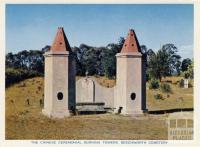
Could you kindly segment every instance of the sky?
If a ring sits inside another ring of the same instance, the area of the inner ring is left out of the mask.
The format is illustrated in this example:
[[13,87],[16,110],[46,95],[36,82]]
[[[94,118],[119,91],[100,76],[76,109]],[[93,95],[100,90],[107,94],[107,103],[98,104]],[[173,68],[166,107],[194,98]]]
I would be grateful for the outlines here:
[[126,37],[129,29],[134,29],[136,33],[140,45],[146,45],[148,49],[152,49],[156,51],[163,45],[167,43],[173,43],[178,49],[180,55],[184,58],[193,58],[193,39],[194,27],[193,4],[128,4],[124,5],[104,4],[102,5],[98,4],[94,5],[84,4],[75,5],[69,4],[52,5],[44,4],[37,5],[31,4],[6,4],[6,53],[11,52],[16,53],[22,50],[40,50],[46,45],[51,45],[54,39],[58,27],[64,27],[65,32],[71,47],[78,46],[83,43],[92,46],[100,47],[101,46],[105,46],[110,43],[117,43],[120,37]]

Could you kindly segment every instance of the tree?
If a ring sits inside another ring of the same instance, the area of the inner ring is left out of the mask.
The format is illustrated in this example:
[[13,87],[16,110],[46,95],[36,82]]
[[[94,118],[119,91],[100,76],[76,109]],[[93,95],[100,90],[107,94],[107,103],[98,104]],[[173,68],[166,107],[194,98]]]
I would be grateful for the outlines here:
[[178,56],[177,59],[178,59],[175,63],[174,65],[178,76],[180,75],[181,71],[181,63],[180,58],[182,57]]
[[124,38],[122,37],[120,37],[118,43],[111,43],[109,44],[105,47],[95,47],[89,46],[85,44],[81,44],[79,47],[73,47],[72,50],[74,54],[76,62],[76,66],[77,74],[78,75],[84,76],[87,70],[89,76],[90,75],[98,75],[102,76],[104,75],[110,78],[114,77],[116,74],[116,59],[115,55],[119,52],[120,52],[124,42]]
[[175,73],[180,73],[180,61],[181,57],[180,56],[176,54],[178,50],[174,44],[164,44],[161,49],[155,54],[152,51],[152,54],[147,58],[149,58],[148,65],[148,71],[151,77],[157,79],[159,79],[161,82],[162,77],[170,76]]
[[188,72],[191,79],[192,78],[193,80],[194,76],[194,61],[192,59],[192,61],[188,68]]
[[[41,50],[29,50],[31,51],[24,50],[19,52],[15,54],[12,53],[8,53],[6,56],[6,78],[6,86],[8,86],[12,84],[28,78],[36,76],[43,76],[44,74],[44,58],[43,54],[45,51],[44,47],[43,49]],[[47,49],[48,47],[47,45],[45,48]]]
[[88,73],[88,75],[94,75],[98,73],[96,68],[95,67],[95,66],[97,62],[97,57],[96,52],[94,47],[88,47],[85,52],[85,54],[83,54],[83,63],[82,63],[85,68],[86,71],[84,71]]
[[123,46],[125,39],[122,37],[121,36],[118,42],[119,43],[112,43],[108,44],[106,48],[103,51],[103,55],[104,53],[102,60],[102,65],[104,73],[105,76],[109,78],[112,78],[116,76],[116,57],[115,55],[120,52]]
[[76,64],[76,75],[83,76],[85,75],[85,71],[86,71],[82,63],[83,59],[83,53],[79,47],[73,47],[72,50],[73,53],[75,58]]
[[194,63],[192,59],[191,64],[189,64],[187,70],[182,73],[184,73],[184,77],[187,78],[189,78],[189,76],[192,80],[194,76],[194,72],[193,69]]
[[183,60],[181,64],[181,69],[183,72],[188,70],[189,64],[190,66],[192,62],[191,59],[187,58]]
[[142,54],[147,54],[148,52],[148,50],[146,46],[144,45],[142,45],[140,46]]
[[151,57],[155,55],[155,53],[152,49],[148,49],[147,52],[147,67]]
[[14,66],[13,63],[14,57],[13,52],[12,54],[11,52],[7,54],[6,57],[6,62],[5,60],[6,64],[6,67],[13,67]]
[[118,54],[121,50],[125,41],[124,37],[120,37],[117,45],[118,47],[117,53],[118,51]]
[[158,61],[157,56],[156,54],[151,54],[153,55],[149,56],[149,60],[147,66],[147,71],[151,80],[151,78],[156,79],[161,79],[161,73],[157,71],[159,71]]
[[106,51],[105,49],[105,55],[102,59],[102,66],[104,71],[104,75],[109,78],[111,78],[116,75],[116,59],[115,55],[116,55],[115,51],[111,49],[107,49]]
[[41,49],[43,53],[44,53],[50,50],[51,46],[47,45]]

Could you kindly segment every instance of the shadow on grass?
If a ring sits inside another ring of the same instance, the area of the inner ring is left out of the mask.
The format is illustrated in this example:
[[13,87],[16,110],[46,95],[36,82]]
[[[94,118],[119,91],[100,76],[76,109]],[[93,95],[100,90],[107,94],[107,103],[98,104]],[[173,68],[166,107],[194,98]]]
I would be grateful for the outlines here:
[[146,113],[153,114],[163,114],[168,113],[179,112],[184,111],[182,112],[187,111],[192,111],[195,109],[191,108],[177,108],[175,109],[160,110],[157,110],[149,111]]

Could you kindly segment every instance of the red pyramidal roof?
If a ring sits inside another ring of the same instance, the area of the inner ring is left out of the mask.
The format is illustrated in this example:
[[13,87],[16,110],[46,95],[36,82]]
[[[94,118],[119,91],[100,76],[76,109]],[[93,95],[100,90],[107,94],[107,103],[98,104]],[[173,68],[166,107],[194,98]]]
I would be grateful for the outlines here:
[[125,53],[136,52],[140,52],[140,47],[135,33],[134,30],[130,29],[128,33],[128,36],[127,36],[122,48],[121,53]]
[[63,27],[58,27],[57,33],[53,43],[50,50],[53,51],[71,51],[71,49],[68,41],[64,32],[64,31]]

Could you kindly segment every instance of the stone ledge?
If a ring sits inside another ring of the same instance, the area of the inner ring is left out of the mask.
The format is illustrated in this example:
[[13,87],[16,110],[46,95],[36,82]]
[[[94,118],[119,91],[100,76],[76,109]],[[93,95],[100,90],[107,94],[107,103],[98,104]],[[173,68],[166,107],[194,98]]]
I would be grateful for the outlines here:
[[54,55],[58,55],[69,56],[70,55],[69,51],[55,51],[57,52],[53,51],[47,51],[49,52],[45,52],[44,55],[46,57]]
[[129,53],[118,53],[117,52],[116,57],[125,58],[129,58],[138,57],[142,57],[142,54],[140,53],[135,52],[131,52]]

